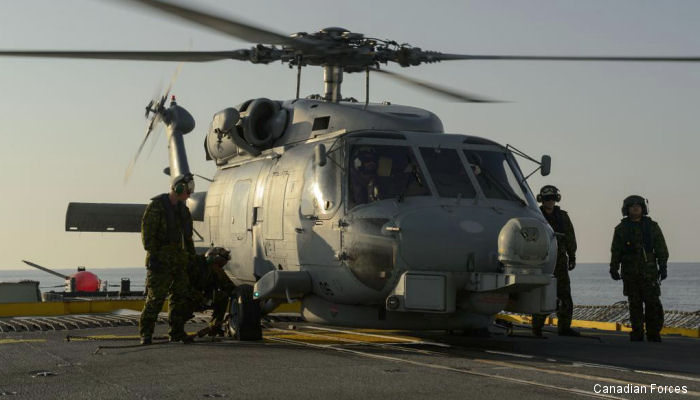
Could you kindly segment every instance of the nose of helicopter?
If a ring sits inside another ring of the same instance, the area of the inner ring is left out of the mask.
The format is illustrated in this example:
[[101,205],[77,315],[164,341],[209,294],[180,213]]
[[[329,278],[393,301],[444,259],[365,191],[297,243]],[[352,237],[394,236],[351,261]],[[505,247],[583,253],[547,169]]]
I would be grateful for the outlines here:
[[458,271],[492,271],[498,268],[497,240],[500,228],[514,215],[499,214],[489,209],[477,209],[473,207],[442,206],[417,209],[401,214],[396,220],[396,231],[399,244],[398,252],[402,262],[409,270]]

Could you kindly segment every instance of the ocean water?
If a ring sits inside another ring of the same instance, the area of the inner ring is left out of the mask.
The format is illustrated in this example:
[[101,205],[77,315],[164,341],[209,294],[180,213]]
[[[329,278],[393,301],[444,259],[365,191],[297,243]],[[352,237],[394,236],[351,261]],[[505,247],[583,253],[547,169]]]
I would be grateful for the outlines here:
[[[620,301],[626,301],[623,291],[622,281],[613,281],[609,274],[609,265],[601,263],[589,264],[583,263],[578,265],[570,273],[572,296],[575,305],[608,305]],[[668,263],[668,278],[661,283],[661,300],[665,310],[688,311],[700,311],[700,263]]]
[[[608,272],[609,268],[607,264],[599,263],[581,263],[570,273],[573,299],[576,305],[609,305],[626,299],[622,292],[622,281],[612,281]],[[700,311],[700,263],[670,263],[668,269],[669,276],[662,284],[661,289],[663,306],[666,310],[689,311]],[[62,279],[42,271],[28,267],[20,270],[0,270],[0,281],[16,281],[27,279],[39,281],[42,291],[61,291],[64,283]],[[119,285],[121,278],[130,278],[133,290],[143,290],[146,272],[144,266],[134,268],[122,268],[96,269],[92,270],[100,279],[108,281],[110,285]],[[75,270],[61,269],[56,271],[66,275],[73,274]],[[51,288],[51,286],[62,286],[58,288]]]

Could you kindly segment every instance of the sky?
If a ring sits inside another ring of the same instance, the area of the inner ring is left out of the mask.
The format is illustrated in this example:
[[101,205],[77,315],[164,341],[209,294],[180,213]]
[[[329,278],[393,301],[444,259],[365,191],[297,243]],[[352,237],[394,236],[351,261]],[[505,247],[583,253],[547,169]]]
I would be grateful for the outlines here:
[[[371,77],[371,102],[387,101],[429,109],[441,118],[447,132],[476,135],[514,146],[538,159],[544,153],[552,156],[552,174],[546,178],[535,174],[528,182],[535,191],[545,184],[556,184],[562,192],[561,206],[571,214],[579,243],[578,262],[607,262],[613,227],[619,222],[621,202],[630,193],[649,198],[651,216],[661,224],[673,262],[700,261],[698,246],[700,219],[697,151],[700,146],[700,128],[697,95],[700,91],[700,64],[672,64],[497,61],[453,61],[404,69],[394,64],[385,68],[417,78],[506,101],[500,104],[458,104],[379,76]],[[101,268],[143,265],[144,254],[138,234],[64,232],[65,211],[69,201],[141,203],[168,189],[168,178],[161,171],[168,163],[166,142],[162,136],[148,158],[148,147],[126,186],[123,182],[124,173],[144,134],[143,106],[168,83],[178,63],[163,62],[60,60],[0,58],[0,164],[4,194],[0,211],[0,269],[23,269],[22,258],[60,269],[79,265]],[[435,51],[466,54],[700,56],[700,1],[591,0],[583,1],[425,1],[403,0],[371,1],[249,1],[193,1],[198,7],[253,23],[284,34],[334,26]],[[76,0],[8,0],[0,2],[0,49],[91,50],[227,50],[251,47],[248,43],[120,1]],[[192,113],[198,125],[185,139],[192,171],[212,177],[216,166],[205,160],[202,142],[213,113],[251,98],[264,97],[281,100],[295,97],[295,72],[280,64],[256,65],[235,61],[184,64],[173,91],[179,103]],[[322,70],[310,66],[302,72],[302,96],[322,92]],[[345,74],[342,94],[360,99],[364,97],[364,75]],[[521,168],[528,172],[536,166],[523,160]],[[206,182],[199,179],[197,190],[206,188]]]

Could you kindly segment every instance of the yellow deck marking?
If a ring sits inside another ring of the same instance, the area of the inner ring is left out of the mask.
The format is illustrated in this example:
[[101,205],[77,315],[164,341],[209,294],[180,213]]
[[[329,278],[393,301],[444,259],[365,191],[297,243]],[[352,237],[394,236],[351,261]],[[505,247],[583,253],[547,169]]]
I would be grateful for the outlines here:
[[405,344],[407,341],[416,342],[415,339],[411,339],[405,338],[399,341],[398,338],[389,336],[383,337],[378,335],[369,337],[351,332],[344,332],[340,333],[323,331],[319,332],[313,329],[306,329],[303,331],[293,331],[284,329],[272,328],[268,328],[265,332],[265,338],[280,338],[320,344],[339,344],[351,342],[355,343],[386,344]]
[[[67,339],[70,341],[85,341],[108,340],[139,340],[141,336],[137,335],[124,335],[108,334],[103,335],[86,335],[88,336],[78,335],[75,336],[71,335],[67,335]],[[154,336],[154,339],[167,339],[167,336],[159,336],[161,337]],[[188,335],[194,335],[198,332],[187,332]]]
[[[316,338],[318,340],[322,340],[326,339],[330,341],[329,343],[323,343],[326,345],[347,343],[351,344],[368,345],[401,351],[424,354],[442,356],[443,354],[427,350],[402,347],[401,345],[407,344],[407,342],[385,341],[377,341],[378,335],[373,335],[372,340],[358,339],[352,339],[352,335],[332,333],[328,334],[310,332],[306,331],[304,335]],[[271,330],[278,331],[287,331],[283,329],[271,328]],[[391,339],[391,337],[386,337],[386,339]],[[414,342],[418,344],[422,342]],[[303,342],[307,340],[300,340]]]
[[[444,347],[450,347],[449,345],[442,343],[430,341],[426,341],[415,337],[409,336],[399,335],[399,331],[390,331],[362,329],[345,330],[334,328],[314,326],[301,326],[300,329],[312,329],[318,331],[341,333],[346,333],[365,338],[365,341],[372,342],[371,340],[366,340],[367,337],[394,341],[405,342],[405,344],[423,344]],[[392,336],[384,335],[389,333],[393,333]]]
[[[630,332],[631,327],[615,322],[604,322],[581,320],[573,320],[570,326],[580,328],[595,329],[605,331]],[[678,335],[693,338],[700,338],[700,327],[696,328],[683,328],[665,327],[660,331],[661,335]],[[531,324],[532,320],[530,316],[526,316],[507,314],[498,314],[497,318],[511,322],[523,324]],[[556,326],[558,321],[557,318],[547,318],[547,324],[544,326]]]
[[[29,303],[8,303],[0,304],[0,317],[35,316],[51,316],[77,314],[106,313],[120,309],[128,309],[138,311],[143,309],[144,299],[134,299],[132,300],[100,300],[78,301],[35,302]],[[164,310],[167,310],[167,301],[164,306]]]
[[107,340],[139,340],[140,336],[136,335],[118,335],[108,334],[106,335],[98,335],[80,336],[76,336],[68,335],[67,338],[71,341],[84,341]]
[[0,339],[0,345],[6,344],[23,343],[41,343],[46,342],[46,339]]

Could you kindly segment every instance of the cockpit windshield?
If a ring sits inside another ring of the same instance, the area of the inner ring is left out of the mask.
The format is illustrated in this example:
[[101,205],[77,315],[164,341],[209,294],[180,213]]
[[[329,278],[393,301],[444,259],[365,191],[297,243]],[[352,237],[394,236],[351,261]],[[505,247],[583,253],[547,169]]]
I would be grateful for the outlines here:
[[[528,190],[523,183],[519,168],[508,152],[500,147],[493,146],[493,149],[486,149],[482,146],[478,149],[459,147],[441,147],[425,146],[415,147],[404,145],[376,144],[357,143],[350,146],[348,162],[348,198],[350,207],[387,199],[393,199],[401,201],[406,197],[435,195],[444,198],[457,198],[472,199],[476,198],[480,189],[486,199],[513,201],[524,205],[528,204]],[[435,191],[431,195],[431,187]]]
[[526,196],[504,152],[475,150],[463,150],[468,163],[479,185],[487,198],[517,201],[527,204]]
[[426,147],[421,147],[420,152],[440,197],[465,198],[474,198],[476,195],[476,191],[469,178],[456,149],[445,149]]
[[352,205],[358,205],[386,199],[401,199],[405,197],[430,195],[430,191],[425,182],[422,172],[410,147],[406,146],[378,145],[363,145],[351,146],[349,162],[349,197]]

